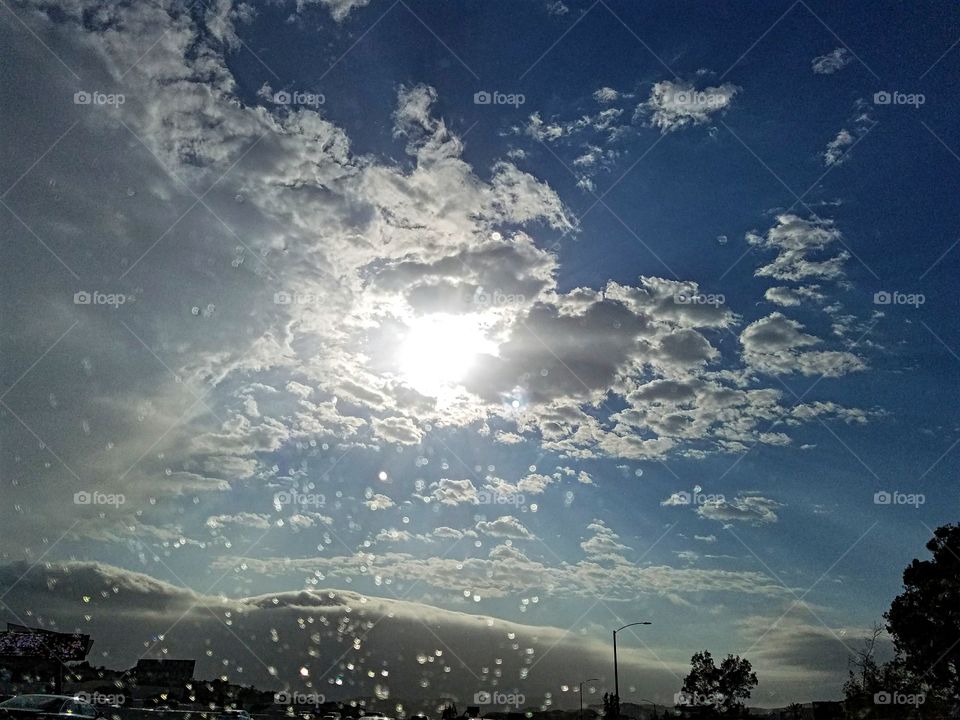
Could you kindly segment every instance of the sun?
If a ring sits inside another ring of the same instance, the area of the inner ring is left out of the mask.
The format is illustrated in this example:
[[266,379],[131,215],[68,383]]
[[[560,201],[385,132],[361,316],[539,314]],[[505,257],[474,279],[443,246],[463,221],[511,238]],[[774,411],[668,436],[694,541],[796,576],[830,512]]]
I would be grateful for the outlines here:
[[410,324],[409,329],[400,346],[398,357],[400,373],[409,385],[422,394],[436,398],[455,389],[473,367],[481,354],[495,354],[498,346],[485,336],[478,316],[474,314],[446,314],[438,313],[415,318]]

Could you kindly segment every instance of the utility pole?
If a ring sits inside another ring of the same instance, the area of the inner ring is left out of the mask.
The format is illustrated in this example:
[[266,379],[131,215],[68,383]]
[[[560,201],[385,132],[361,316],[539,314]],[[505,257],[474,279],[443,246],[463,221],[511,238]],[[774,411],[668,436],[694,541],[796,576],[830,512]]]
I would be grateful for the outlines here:
[[651,625],[652,623],[648,621],[640,621],[627,624],[613,631],[614,670],[615,691],[614,694],[614,714],[615,720],[619,720],[620,716],[620,702],[619,689],[618,670],[617,647],[617,633],[627,628],[639,625]]
[[580,704],[579,711],[578,720],[583,720],[583,687],[584,683],[594,681],[598,681],[600,678],[590,678],[580,682],[579,685],[579,694]]

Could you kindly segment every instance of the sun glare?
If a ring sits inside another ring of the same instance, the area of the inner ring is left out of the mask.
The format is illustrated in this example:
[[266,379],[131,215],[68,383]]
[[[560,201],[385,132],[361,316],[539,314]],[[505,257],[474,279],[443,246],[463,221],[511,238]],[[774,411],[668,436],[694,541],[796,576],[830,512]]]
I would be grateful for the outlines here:
[[478,356],[484,353],[495,354],[496,344],[486,338],[476,315],[433,314],[417,318],[411,323],[410,328],[399,349],[399,367],[404,380],[421,394],[437,397],[453,389],[460,383],[475,364]]

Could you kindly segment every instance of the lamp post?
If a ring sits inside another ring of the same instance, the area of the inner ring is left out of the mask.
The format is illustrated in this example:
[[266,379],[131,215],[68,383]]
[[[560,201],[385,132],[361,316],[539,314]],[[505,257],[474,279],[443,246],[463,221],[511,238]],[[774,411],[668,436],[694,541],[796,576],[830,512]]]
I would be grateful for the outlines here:
[[614,669],[615,690],[614,694],[615,710],[615,717],[619,720],[620,712],[619,683],[618,678],[617,645],[617,633],[627,628],[639,625],[651,625],[652,623],[648,621],[640,621],[627,624],[617,629],[613,630]]
[[[654,717],[656,717],[656,709],[658,705],[659,704],[651,700],[642,697],[637,699],[648,703],[652,705]],[[666,705],[665,708],[666,710]]]
[[598,681],[600,678],[590,678],[585,680],[584,680],[579,683],[579,701],[580,703],[578,719],[583,720],[583,697],[582,692],[584,683],[594,681]]

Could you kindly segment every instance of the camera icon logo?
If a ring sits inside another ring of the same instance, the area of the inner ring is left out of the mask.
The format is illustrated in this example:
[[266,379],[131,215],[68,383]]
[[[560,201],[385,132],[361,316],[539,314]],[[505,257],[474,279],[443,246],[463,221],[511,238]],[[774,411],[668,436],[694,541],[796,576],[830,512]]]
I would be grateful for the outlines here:
[[884,291],[879,291],[874,294],[873,299],[874,304],[883,305],[887,305],[891,304],[892,300],[892,296],[890,292]]
[[480,691],[474,694],[474,700],[475,704],[480,705],[486,705],[492,703],[492,697],[490,692],[486,691]]
[[277,92],[273,95],[273,103],[280,105],[289,105],[291,102],[291,94],[286,91],[282,90]]
[[489,305],[491,301],[491,295],[485,291],[483,287],[478,287],[474,294],[474,303],[478,305],[485,306]]
[[873,98],[876,105],[889,105],[892,101],[892,97],[890,93],[886,91],[881,91],[874,94]]
[[288,305],[292,303],[292,297],[290,293],[285,291],[279,291],[274,294],[274,303],[280,305]]
[[885,691],[881,691],[874,694],[873,698],[874,704],[879,705],[888,705],[892,703],[892,697],[891,693]]
[[92,97],[90,93],[86,91],[79,91],[74,93],[73,100],[74,104],[81,105],[89,105],[92,101]]
[[79,491],[74,494],[74,503],[77,505],[87,505],[91,504],[92,500],[92,496],[90,492],[86,491]]
[[274,703],[287,705],[291,704],[291,696],[289,691],[281,691],[274,694]]
[[675,494],[677,504],[687,505],[691,504],[693,499],[690,493],[686,491],[680,491]]
[[874,503],[880,505],[887,505],[891,504],[892,500],[892,494],[886,491],[879,491],[874,494]]
[[87,305],[91,304],[92,297],[90,293],[86,291],[79,291],[74,294],[74,304],[81,305]]
[[487,105],[491,104],[492,100],[492,94],[486,91],[479,91],[474,94],[473,98],[474,104],[481,105]]

